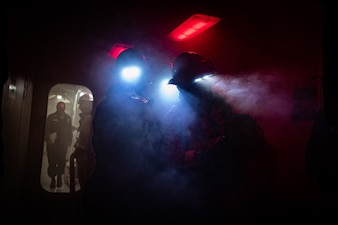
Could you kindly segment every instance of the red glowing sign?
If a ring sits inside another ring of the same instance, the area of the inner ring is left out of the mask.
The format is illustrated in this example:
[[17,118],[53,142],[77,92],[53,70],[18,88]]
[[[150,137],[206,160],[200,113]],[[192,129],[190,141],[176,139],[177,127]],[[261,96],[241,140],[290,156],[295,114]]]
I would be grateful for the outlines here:
[[201,14],[194,14],[172,31],[168,36],[171,40],[178,41],[187,40],[203,32],[214,25],[220,21],[220,18],[212,16]]
[[109,56],[115,59],[119,56],[120,53],[129,48],[133,46],[131,46],[126,44],[119,43],[115,43],[112,47],[109,52]]

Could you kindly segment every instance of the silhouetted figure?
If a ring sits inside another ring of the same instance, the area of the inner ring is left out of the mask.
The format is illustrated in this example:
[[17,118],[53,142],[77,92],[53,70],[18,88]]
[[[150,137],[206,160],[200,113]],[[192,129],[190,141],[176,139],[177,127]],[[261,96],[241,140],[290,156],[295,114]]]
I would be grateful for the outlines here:
[[163,143],[161,150],[162,157],[167,166],[166,173],[161,177],[159,188],[164,194],[162,207],[169,213],[160,212],[169,224],[248,224],[248,219],[257,220],[258,215],[249,215],[250,207],[255,208],[251,211],[258,212],[258,208],[266,204],[266,192],[271,190],[271,177],[266,170],[270,169],[266,160],[272,159],[262,156],[269,150],[261,128],[250,115],[237,114],[233,113],[231,107],[218,95],[211,90],[209,81],[216,72],[211,62],[193,52],[184,52],[175,59],[172,70],[173,76],[169,83],[177,86],[180,96],[180,101],[167,114],[164,120]]
[[[85,212],[87,224],[120,224],[139,223],[144,222],[148,224],[154,220],[148,188],[151,184],[151,180],[154,174],[153,160],[154,150],[151,143],[155,143],[154,138],[160,134],[152,131],[154,123],[149,116],[149,104],[147,99],[141,95],[146,80],[146,62],[143,55],[133,48],[129,48],[121,53],[116,60],[114,70],[114,81],[107,93],[105,100],[99,104],[96,110],[93,122],[93,145],[96,155],[96,167],[85,188]],[[130,80],[131,77],[138,80]],[[143,77],[137,78],[138,74]]]
[[73,136],[72,132],[72,128],[71,117],[65,113],[66,106],[64,102],[58,102],[56,106],[56,111],[48,116],[46,122],[45,135],[45,139],[47,146],[48,169],[47,171],[48,175],[51,179],[50,188],[54,188],[56,187],[60,188],[63,184],[62,180],[62,176],[64,172],[66,161],[66,156],[68,148],[71,145]]
[[74,147],[75,147],[75,151],[71,156],[72,159],[74,157],[76,160],[78,171],[78,176],[79,182],[81,189],[84,188],[86,182],[89,177],[93,171],[95,163],[95,155],[93,151],[92,144],[92,116],[93,98],[87,93],[80,97],[78,102],[80,111],[81,109],[78,131],[78,137]]
[[314,185],[318,187],[321,192],[338,194],[338,131],[334,127],[330,126],[326,119],[325,114],[324,108],[321,108],[317,113],[314,119],[312,131],[307,143],[306,155],[307,169],[310,185]]
[[338,222],[337,216],[338,208],[338,131],[327,122],[324,108],[318,109],[318,111],[314,119],[313,124],[312,131],[306,145],[306,152],[305,156],[306,162],[309,186],[314,198],[314,210],[312,214],[313,217],[319,220],[315,222],[335,224]]

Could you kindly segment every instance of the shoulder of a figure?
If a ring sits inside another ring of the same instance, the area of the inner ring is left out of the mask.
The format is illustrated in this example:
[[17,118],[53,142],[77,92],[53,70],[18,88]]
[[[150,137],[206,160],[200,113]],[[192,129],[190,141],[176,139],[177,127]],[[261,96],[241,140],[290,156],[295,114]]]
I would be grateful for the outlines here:
[[51,114],[48,116],[48,119],[53,120],[54,118],[58,118],[58,116],[56,112]]
[[231,124],[233,125],[231,126],[236,126],[239,128],[244,129],[248,131],[249,130],[253,131],[256,130],[258,131],[261,130],[260,126],[259,126],[254,118],[248,114],[233,114],[230,120],[227,121]]
[[47,117],[52,117],[58,115],[56,114],[58,113],[54,112],[48,115],[50,116]]

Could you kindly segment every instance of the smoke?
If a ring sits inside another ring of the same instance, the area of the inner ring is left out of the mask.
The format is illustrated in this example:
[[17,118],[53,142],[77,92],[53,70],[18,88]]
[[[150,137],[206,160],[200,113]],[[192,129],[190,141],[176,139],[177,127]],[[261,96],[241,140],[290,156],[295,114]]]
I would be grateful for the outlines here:
[[232,107],[234,112],[249,114],[253,116],[282,116],[289,115],[292,104],[290,100],[286,97],[288,96],[284,87],[282,76],[278,76],[278,74],[270,75],[254,74],[250,75],[246,74],[242,76],[236,75],[220,75],[216,76],[210,81],[212,90],[224,98]]

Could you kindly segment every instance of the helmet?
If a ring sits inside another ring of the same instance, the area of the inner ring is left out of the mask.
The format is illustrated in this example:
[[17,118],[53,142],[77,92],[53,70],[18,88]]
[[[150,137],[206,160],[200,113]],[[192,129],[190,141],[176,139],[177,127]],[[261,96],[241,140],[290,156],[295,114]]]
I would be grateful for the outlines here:
[[84,94],[80,97],[78,101],[79,103],[84,102],[92,102],[93,101],[93,97],[88,93],[86,93]]
[[121,53],[118,57],[115,62],[115,74],[120,86],[129,89],[131,88],[136,89],[140,89],[144,85],[146,69],[146,64],[145,57],[140,52],[133,48],[128,48]]
[[120,53],[116,60],[115,65],[116,68],[120,68],[122,66],[136,64],[136,65],[140,65],[144,64],[145,58],[139,51],[133,48],[128,48]]
[[78,102],[78,106],[82,113],[90,113],[92,111],[93,103],[93,96],[91,94],[87,93],[83,94],[79,99]]
[[205,59],[205,58],[194,52],[189,51],[181,53],[175,60],[173,64],[172,71],[173,79],[169,80],[168,84],[173,84],[183,88],[190,86],[194,81],[195,79],[203,76],[209,74],[214,74],[216,71],[214,67],[211,62]]

